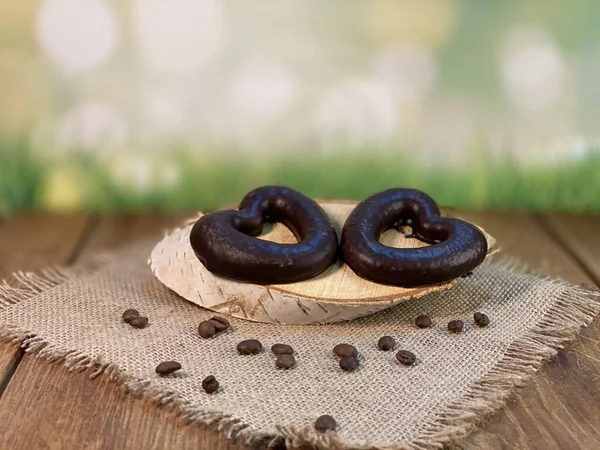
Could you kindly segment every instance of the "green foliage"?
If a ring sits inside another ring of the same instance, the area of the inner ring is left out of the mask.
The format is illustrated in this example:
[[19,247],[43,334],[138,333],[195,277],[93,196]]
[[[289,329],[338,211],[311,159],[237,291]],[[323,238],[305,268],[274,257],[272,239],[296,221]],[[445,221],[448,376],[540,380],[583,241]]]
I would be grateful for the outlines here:
[[3,213],[26,209],[54,209],[53,205],[44,202],[47,174],[63,166],[76,168],[78,182],[68,189],[78,189],[81,199],[72,209],[95,211],[138,211],[145,210],[188,211],[213,209],[227,205],[235,205],[246,192],[254,187],[267,184],[287,185],[315,198],[348,199],[360,200],[375,192],[392,187],[410,187],[422,189],[443,205],[471,209],[520,209],[532,211],[562,210],[567,211],[600,211],[600,152],[591,152],[586,161],[539,167],[525,167],[507,159],[498,160],[482,151],[469,163],[454,168],[424,167],[398,155],[348,154],[341,151],[323,156],[285,156],[277,159],[265,157],[245,160],[179,151],[169,153],[169,160],[179,171],[179,182],[170,187],[162,187],[152,183],[146,191],[117,184],[109,175],[105,167],[89,157],[76,156],[50,162],[32,154],[24,139],[0,142],[0,204]]

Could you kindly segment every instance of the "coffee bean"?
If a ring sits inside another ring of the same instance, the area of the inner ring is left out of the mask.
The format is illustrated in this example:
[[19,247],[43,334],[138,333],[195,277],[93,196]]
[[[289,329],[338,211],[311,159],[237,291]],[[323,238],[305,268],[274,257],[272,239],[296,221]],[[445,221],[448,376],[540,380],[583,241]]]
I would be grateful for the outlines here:
[[139,315],[140,315],[138,311],[134,309],[128,309],[122,313],[122,318],[125,322],[129,323],[130,320],[135,317],[139,317]]
[[209,394],[211,394],[217,391],[219,387],[219,383],[213,375],[210,375],[205,378],[202,382],[202,387],[205,392]]
[[453,320],[448,323],[448,330],[452,332],[453,333],[459,333],[463,331],[464,323],[460,320]]
[[460,276],[463,278],[467,278],[473,275],[473,272],[471,271],[469,271],[464,274]]
[[176,371],[181,369],[181,364],[175,361],[167,361],[159,364],[156,368],[156,373],[157,373],[162,376],[170,374]]
[[331,431],[335,431],[337,425],[335,420],[332,416],[328,415],[323,415],[318,418],[315,422],[314,426],[317,431],[322,432]]
[[396,354],[396,358],[401,364],[409,366],[414,364],[416,360],[416,356],[411,352],[406,350],[401,350]]
[[432,323],[432,321],[430,317],[426,315],[423,314],[418,316],[415,320],[415,325],[419,328],[426,328],[431,327]]
[[393,337],[389,336],[383,336],[378,342],[378,347],[380,350],[387,351],[391,350],[394,348],[395,344]]
[[249,340],[245,340],[241,342],[237,345],[237,351],[242,355],[252,355],[260,353],[263,349],[262,345],[259,340],[251,339]]
[[278,356],[286,354],[293,355],[294,351],[292,347],[286,344],[274,344],[271,348],[272,353]]
[[293,368],[296,364],[296,361],[293,355],[289,354],[283,354],[279,356],[278,357],[276,361],[276,368],[281,369],[289,369]]
[[342,358],[341,359],[339,363],[340,368],[345,371],[352,371],[356,370],[359,366],[360,365],[358,359],[354,356],[346,356]]
[[343,343],[336,345],[333,349],[333,353],[339,357],[341,358],[349,356],[356,357],[358,354],[357,348],[349,344],[345,344]]
[[217,332],[224,331],[227,329],[231,327],[231,326],[228,320],[222,317],[218,316],[214,316],[210,319],[213,324],[214,324],[217,331]]
[[215,328],[217,334],[218,333],[228,330],[228,326],[220,322],[213,319],[210,319],[209,322],[212,323]]
[[206,320],[208,321],[203,321],[199,324],[198,329],[198,333],[202,338],[207,339],[211,338],[216,334],[216,330],[215,326],[213,322]]
[[486,314],[478,312],[477,311],[474,315],[474,321],[477,325],[481,327],[485,327],[489,325],[489,318]]
[[148,318],[143,316],[139,316],[137,317],[129,317],[127,323],[136,328],[141,329],[146,327],[148,323]]

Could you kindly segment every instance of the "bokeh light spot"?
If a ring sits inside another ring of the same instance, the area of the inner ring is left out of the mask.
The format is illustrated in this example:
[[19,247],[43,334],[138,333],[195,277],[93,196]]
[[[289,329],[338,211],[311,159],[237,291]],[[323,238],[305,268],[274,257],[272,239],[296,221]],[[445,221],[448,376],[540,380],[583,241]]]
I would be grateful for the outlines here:
[[111,55],[115,49],[119,38],[119,31],[114,13],[109,5],[103,0],[46,0],[42,5],[38,14],[37,31],[38,39],[43,50],[50,60],[66,72],[77,72],[89,70],[105,62]]
[[395,133],[398,125],[398,111],[387,86],[382,83],[371,80],[351,80],[333,86],[325,93],[317,111],[317,122],[326,143],[333,143],[355,145],[377,145],[386,144]]
[[141,53],[147,65],[152,69],[162,73],[175,74],[185,74],[194,72],[204,67],[214,59],[220,50],[224,36],[224,20],[222,8],[222,3],[217,0],[136,0],[134,4],[134,17]]
[[501,58],[502,75],[505,89],[509,98],[518,108],[526,110],[539,110],[550,106],[559,96],[565,80],[565,67],[561,53],[547,32],[538,28],[515,29],[507,36]]
[[80,150],[92,150],[107,147],[115,147],[124,144],[128,136],[128,126],[118,111],[104,103],[90,101],[75,106],[68,110],[60,121],[59,132],[59,139],[61,144],[68,148],[74,148]]
[[294,77],[288,70],[273,62],[254,62],[242,68],[233,81],[230,91],[230,100],[237,113],[242,115],[243,119],[258,122],[270,122],[287,111],[293,103],[296,97],[296,89],[297,83]]
[[437,67],[436,62],[431,52],[421,46],[411,43],[400,43],[382,51],[376,58],[374,65],[374,71],[377,78],[388,85],[398,100],[405,102],[410,102],[422,100],[429,94],[434,85],[437,73]]

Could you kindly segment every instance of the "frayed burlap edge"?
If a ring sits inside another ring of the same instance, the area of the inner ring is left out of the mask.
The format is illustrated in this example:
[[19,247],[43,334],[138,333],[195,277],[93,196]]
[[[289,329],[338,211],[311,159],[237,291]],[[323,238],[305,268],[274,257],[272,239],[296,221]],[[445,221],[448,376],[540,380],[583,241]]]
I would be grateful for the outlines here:
[[365,442],[361,445],[348,446],[334,433],[319,434],[310,427],[299,428],[278,426],[278,430],[285,438],[287,444],[293,446],[310,445],[321,450],[420,450],[443,449],[446,444],[465,437],[480,423],[487,417],[501,409],[517,387],[523,386],[532,375],[540,369],[541,365],[573,338],[581,328],[590,324],[596,315],[600,314],[600,292],[589,290],[555,278],[533,272],[525,265],[514,260],[504,259],[498,263],[508,270],[518,272],[526,272],[542,280],[562,287],[566,289],[534,327],[510,345],[504,355],[483,378],[473,383],[462,398],[448,405],[443,413],[438,414],[432,425],[410,444],[375,445]]
[[[0,342],[19,344],[26,352],[51,362],[63,362],[70,372],[90,371],[90,379],[104,374],[128,393],[173,411],[190,424],[201,424],[224,433],[233,441],[243,440],[246,446],[274,447],[284,441],[289,448],[310,445],[318,449],[337,450],[413,450],[440,449],[449,442],[465,437],[487,416],[499,410],[516,388],[522,386],[541,365],[574,337],[580,328],[588,325],[600,311],[600,293],[576,286],[561,280],[537,274],[540,280],[564,287],[565,291],[533,328],[511,344],[502,359],[481,379],[473,383],[462,398],[452,403],[435,419],[433,424],[413,442],[409,444],[378,446],[366,442],[358,446],[345,444],[334,432],[318,433],[311,427],[298,428],[275,425],[281,436],[255,432],[235,417],[214,411],[204,411],[181,397],[176,392],[153,385],[151,380],[142,380],[123,373],[116,365],[71,349],[67,349],[51,344],[31,331],[8,325],[0,326]],[[63,283],[92,273],[113,259],[108,255],[102,255],[68,268],[49,268],[37,273],[18,272],[0,286],[0,310],[33,297]],[[515,261],[505,260],[500,263],[506,270],[532,272]]]

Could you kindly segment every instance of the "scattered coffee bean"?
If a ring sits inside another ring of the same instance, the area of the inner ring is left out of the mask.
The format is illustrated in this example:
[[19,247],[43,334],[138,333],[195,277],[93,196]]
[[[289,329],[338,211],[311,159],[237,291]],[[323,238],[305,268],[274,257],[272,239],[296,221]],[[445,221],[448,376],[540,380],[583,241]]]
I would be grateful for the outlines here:
[[213,316],[210,320],[213,324],[215,327],[217,332],[221,332],[226,330],[231,327],[231,326],[228,320],[222,317],[218,316]]
[[135,317],[139,317],[140,315],[138,311],[134,309],[128,309],[122,313],[122,318],[125,322],[129,323],[130,320]]
[[289,369],[293,368],[296,364],[296,361],[293,355],[289,354],[283,354],[279,356],[278,357],[276,361],[276,368],[281,369]]
[[388,351],[393,349],[395,345],[395,340],[390,336],[384,336],[378,340],[378,347],[379,349],[384,351]]
[[414,364],[416,360],[416,356],[411,352],[406,350],[401,350],[396,354],[396,358],[401,364],[409,366]]
[[156,373],[162,376],[170,374],[176,371],[181,369],[181,364],[175,361],[167,361],[159,364],[156,368]]
[[426,328],[431,327],[432,323],[432,321],[430,317],[426,315],[423,314],[418,316],[415,320],[415,325],[419,328]]
[[335,431],[337,425],[335,420],[332,416],[328,415],[323,415],[316,419],[314,426],[316,430],[320,432]]
[[349,356],[356,357],[358,354],[357,348],[349,344],[345,344],[343,343],[336,345],[333,349],[333,353],[339,357],[341,358]]
[[467,278],[473,275],[473,272],[471,271],[466,272],[465,274],[461,275],[461,278]]
[[212,323],[215,328],[217,334],[218,333],[228,330],[227,329],[228,327],[224,324],[221,322],[211,319],[209,322]]
[[237,345],[237,350],[239,354],[244,355],[252,355],[260,353],[263,349],[262,345],[259,340],[251,339],[249,340],[245,340],[241,342]]
[[474,315],[474,321],[477,325],[481,327],[485,327],[489,325],[489,318],[486,314],[478,312],[477,311]]
[[464,323],[460,320],[453,320],[448,323],[448,330],[452,332],[453,333],[459,333],[463,331]]
[[341,359],[339,363],[340,368],[345,371],[353,371],[357,369],[358,369],[359,365],[360,365],[358,359],[354,356],[346,356],[342,358]]
[[278,356],[286,354],[293,355],[294,351],[292,347],[286,344],[274,344],[271,348],[272,353]]
[[214,323],[211,321],[206,320],[201,322],[198,327],[198,333],[202,338],[207,339],[212,338],[216,333],[216,329]]
[[127,323],[128,323],[132,326],[139,329],[145,328],[148,324],[148,318],[143,316],[140,316],[136,317],[129,317]]
[[217,391],[219,387],[219,383],[213,375],[210,375],[205,378],[202,382],[202,387],[205,392],[209,394],[211,394]]

